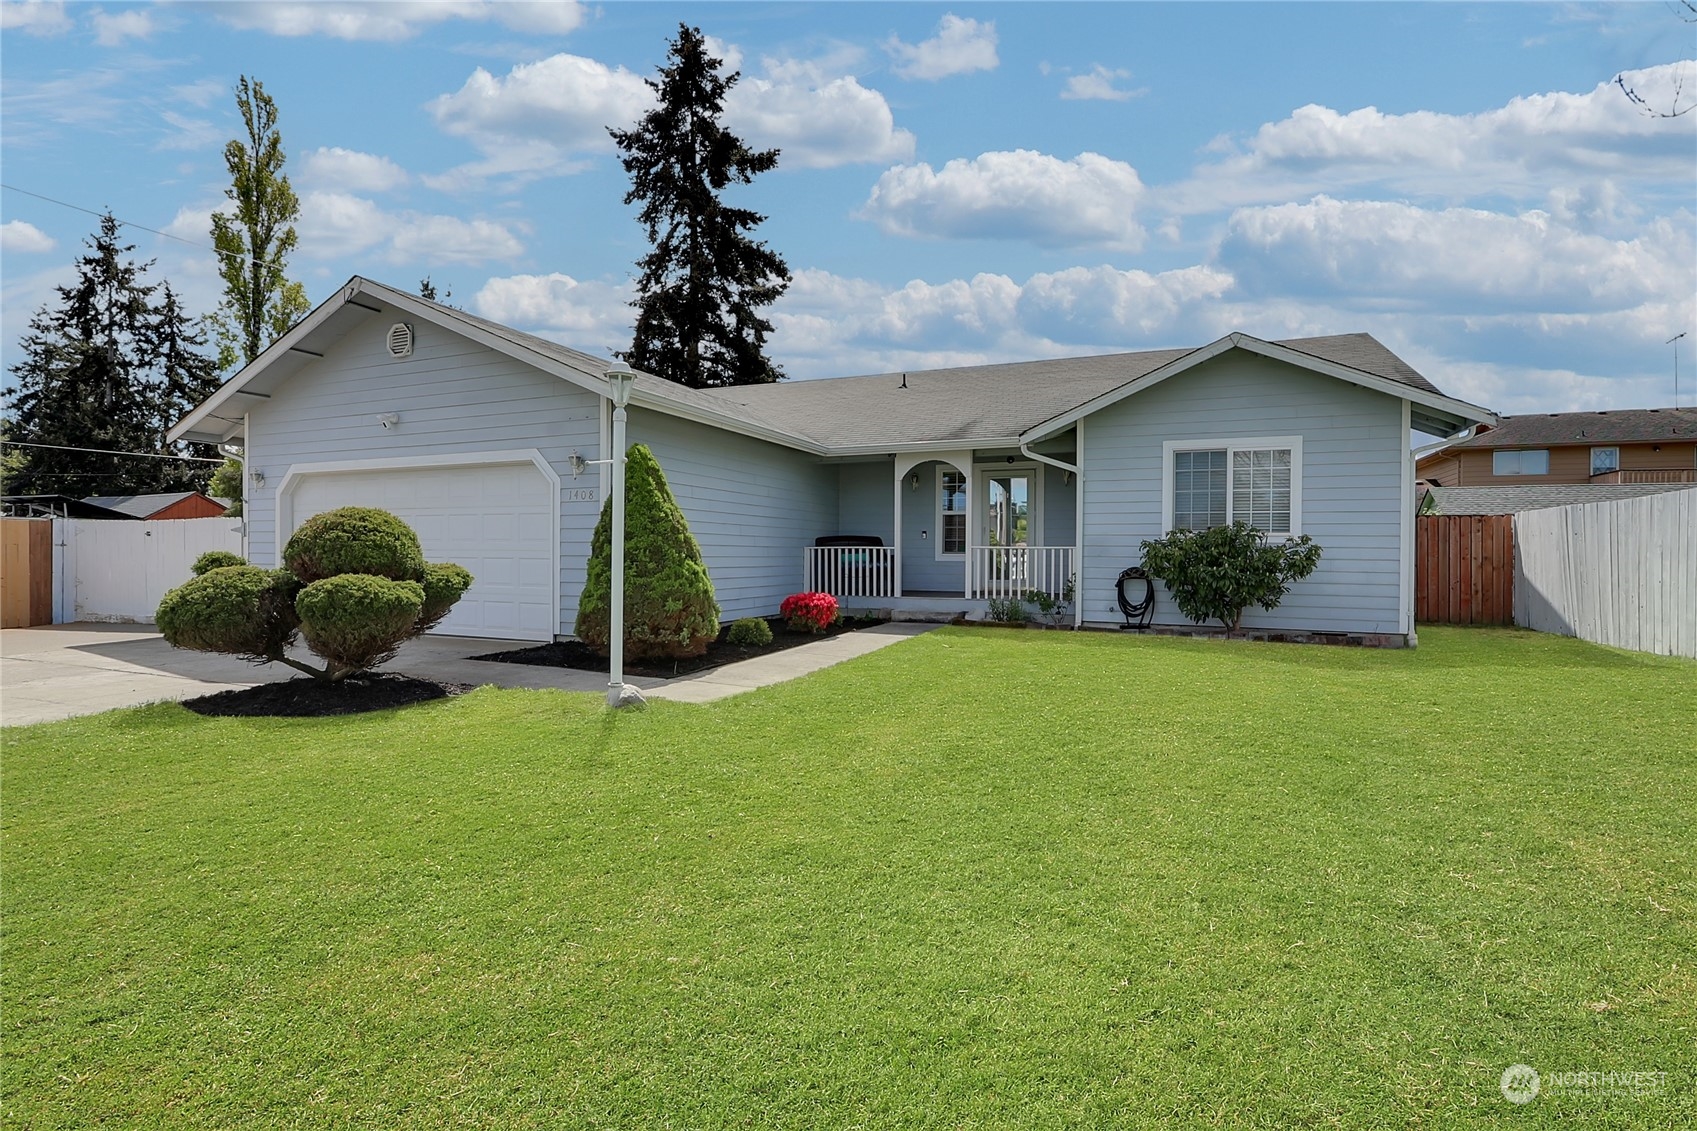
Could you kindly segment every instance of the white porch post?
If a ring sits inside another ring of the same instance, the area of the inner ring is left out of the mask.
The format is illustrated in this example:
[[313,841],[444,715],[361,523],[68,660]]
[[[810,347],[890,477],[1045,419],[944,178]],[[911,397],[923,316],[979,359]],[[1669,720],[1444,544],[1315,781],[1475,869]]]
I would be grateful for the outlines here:
[[900,597],[903,591],[902,572],[902,537],[904,512],[902,487],[905,479],[905,471],[899,457],[892,453],[893,483],[893,551],[894,559],[892,573],[893,597]]
[[973,592],[973,576],[975,557],[973,541],[976,533],[974,505],[975,490],[973,454],[970,450],[965,454],[965,467],[960,469],[964,478],[967,500],[965,516],[965,525],[963,575],[963,598],[971,599]]
[[611,535],[610,654],[610,666],[607,699],[609,706],[618,707],[624,702],[626,690],[623,678],[624,644],[624,601],[626,490],[626,440],[627,406],[635,374],[623,362],[615,362],[606,373],[611,386],[613,407],[612,419],[611,486],[612,496]]

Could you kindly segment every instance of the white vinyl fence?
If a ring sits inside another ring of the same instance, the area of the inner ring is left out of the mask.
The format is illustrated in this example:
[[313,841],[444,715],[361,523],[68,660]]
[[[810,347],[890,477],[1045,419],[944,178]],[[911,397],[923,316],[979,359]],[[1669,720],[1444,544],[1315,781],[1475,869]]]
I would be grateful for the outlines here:
[[158,603],[166,592],[190,579],[194,560],[211,549],[242,553],[242,519],[222,517],[178,520],[138,521],[83,519],[54,519],[54,622],[81,621],[152,622]]
[[1697,658],[1697,488],[1630,499],[1523,512],[1515,516],[1514,621],[1519,625],[1637,651]]

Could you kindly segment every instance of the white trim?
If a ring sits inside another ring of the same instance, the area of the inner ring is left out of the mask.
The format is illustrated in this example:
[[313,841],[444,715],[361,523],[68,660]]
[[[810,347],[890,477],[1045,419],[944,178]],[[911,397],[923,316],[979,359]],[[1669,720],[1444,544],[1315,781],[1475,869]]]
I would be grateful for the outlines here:
[[[893,537],[892,596],[899,597],[902,592],[902,561],[904,513],[903,489],[906,477],[898,462],[892,458],[893,478]],[[838,488],[839,503],[841,496],[841,479],[839,473]]]
[[[934,541],[935,561],[964,561],[971,544],[973,501],[973,476],[970,463],[965,471],[952,465],[945,469],[940,469],[935,473],[933,499],[936,532],[938,536]],[[943,508],[942,476],[952,471],[961,476],[964,482],[963,493],[967,499],[965,512],[953,511],[945,512]],[[962,550],[958,552],[945,552],[944,514],[963,514]]]
[[1075,557],[1074,629],[1082,628],[1086,588],[1085,581],[1085,482],[1085,420],[1080,419],[1075,426],[1075,459],[1078,463],[1074,474],[1075,496]]
[[1414,571],[1416,526],[1415,519],[1415,452],[1406,439],[1411,433],[1411,404],[1405,399],[1401,405],[1402,436],[1405,438],[1401,470],[1401,505],[1399,527],[1400,538],[1398,631],[1406,636],[1414,631],[1413,609],[1414,593],[1413,577]]
[[612,428],[612,402],[610,397],[601,397],[599,401],[599,452],[597,453],[598,497],[603,504],[609,499],[611,490]]
[[[1619,444],[1593,445],[1589,452],[1589,475],[1592,476],[1614,472],[1619,472],[1621,468],[1621,453]],[[1601,451],[1610,451],[1615,452],[1614,467],[1600,471],[1596,469],[1596,454]]]
[[1418,404],[1466,421],[1495,424],[1498,417],[1487,409],[1399,382],[1237,332],[1188,353],[1179,358],[1026,430],[1019,438],[1024,443],[1033,443],[1065,429],[1088,415],[1236,348],[1254,353]]
[[541,471],[550,486],[552,527],[552,599],[554,635],[561,635],[560,587],[562,522],[561,481],[556,470],[536,448],[334,461],[292,465],[276,487],[274,498],[274,565],[281,569],[284,546],[294,527],[291,489],[304,477],[327,474],[457,467],[531,464]]
[[1299,436],[1250,437],[1172,440],[1163,442],[1162,491],[1162,534],[1171,533],[1173,526],[1174,453],[1181,451],[1204,450],[1226,450],[1228,454],[1227,465],[1227,521],[1232,521],[1233,492],[1231,483],[1232,453],[1243,450],[1287,449],[1291,450],[1291,531],[1266,531],[1269,536],[1299,536],[1302,531],[1303,438]]

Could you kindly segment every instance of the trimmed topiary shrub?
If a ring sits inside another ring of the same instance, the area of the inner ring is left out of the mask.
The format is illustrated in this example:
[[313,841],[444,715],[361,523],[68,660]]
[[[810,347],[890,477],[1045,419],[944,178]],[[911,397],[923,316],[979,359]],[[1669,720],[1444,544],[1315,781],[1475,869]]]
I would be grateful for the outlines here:
[[741,647],[762,647],[772,643],[773,635],[770,624],[763,618],[750,617],[739,619],[732,624],[726,635],[726,642],[731,645]]
[[334,667],[363,672],[392,658],[402,643],[413,636],[425,599],[425,590],[418,582],[393,580],[369,574],[343,574],[313,582],[301,590],[295,601],[302,635],[311,650]]
[[1238,629],[1244,611],[1253,604],[1270,611],[1278,606],[1294,581],[1308,577],[1317,567],[1323,550],[1306,535],[1276,543],[1268,542],[1263,533],[1243,521],[1200,531],[1171,531],[1165,538],[1142,541],[1143,567],[1152,576],[1163,581],[1181,612],[1197,625],[1210,618],[1218,620],[1230,634]]
[[[634,661],[702,655],[719,632],[719,610],[710,578],[698,546],[657,462],[647,447],[638,443],[629,449],[626,467],[626,518],[624,627],[626,657]],[[580,596],[575,631],[579,638],[605,656],[610,651],[611,535],[611,498],[604,505],[593,536],[585,586]]]
[[286,571],[243,565],[215,568],[166,593],[155,615],[162,636],[175,647],[237,655],[256,663],[282,659],[285,649],[293,643],[299,622],[293,600],[301,585]]
[[[472,574],[456,564],[425,564],[415,532],[395,515],[369,508],[341,508],[308,519],[288,542],[283,555],[289,569],[272,571],[242,564],[227,564],[213,551],[196,562],[197,577],[166,594],[156,614],[161,632],[173,646],[239,655],[258,662],[281,662],[317,678],[335,681],[389,661],[403,642],[439,623],[472,584]],[[299,634],[326,665],[320,669],[285,654]]]
[[214,569],[247,565],[246,561],[239,555],[229,551],[213,550],[202,554],[196,559],[191,568],[193,575],[198,577]]
[[446,615],[470,586],[473,580],[471,573],[459,565],[448,563],[440,564],[426,563],[422,577],[423,606],[418,618],[416,632],[423,633],[435,627]]
[[306,585],[336,575],[353,573],[368,574],[402,581],[419,581],[423,577],[425,562],[416,533],[403,521],[387,511],[363,507],[343,507],[311,517],[298,528],[284,546],[283,565]]

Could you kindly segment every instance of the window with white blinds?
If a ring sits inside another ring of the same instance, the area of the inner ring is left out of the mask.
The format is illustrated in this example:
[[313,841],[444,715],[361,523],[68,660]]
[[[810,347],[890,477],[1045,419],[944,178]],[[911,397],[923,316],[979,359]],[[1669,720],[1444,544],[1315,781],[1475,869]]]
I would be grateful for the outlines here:
[[1241,520],[1271,536],[1280,537],[1300,533],[1300,438],[1279,438],[1238,441],[1167,443],[1167,529],[1203,530]]

